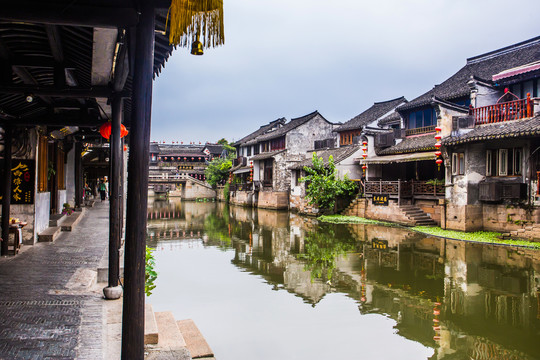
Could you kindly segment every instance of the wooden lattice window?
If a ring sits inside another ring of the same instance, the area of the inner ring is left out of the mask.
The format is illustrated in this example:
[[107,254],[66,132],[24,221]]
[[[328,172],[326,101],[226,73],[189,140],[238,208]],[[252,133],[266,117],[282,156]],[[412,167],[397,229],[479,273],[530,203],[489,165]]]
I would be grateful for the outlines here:
[[46,136],[40,136],[39,140],[38,149],[38,165],[37,163],[38,171],[38,192],[47,192],[48,170],[48,140]]

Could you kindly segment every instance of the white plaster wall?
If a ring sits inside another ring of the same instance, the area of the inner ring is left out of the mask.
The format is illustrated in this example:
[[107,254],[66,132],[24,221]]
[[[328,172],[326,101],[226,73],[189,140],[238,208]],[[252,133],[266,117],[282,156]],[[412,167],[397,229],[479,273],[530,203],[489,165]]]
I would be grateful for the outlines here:
[[37,239],[37,235],[48,227],[50,215],[50,192],[37,192],[35,200],[35,217],[34,238]]
[[328,122],[319,115],[316,116],[316,117],[304,124],[290,131],[286,136],[286,146],[288,154],[304,154],[309,150],[313,150],[315,140],[322,140],[330,138],[335,138],[335,135],[332,131],[334,126]]
[[58,190],[57,203],[57,213],[61,213],[63,208],[63,204],[67,202],[67,197],[66,199],[67,191],[65,190]]
[[68,202],[73,208],[75,205],[75,152],[74,148],[68,152],[67,156],[67,160],[65,168],[65,174],[66,178],[65,182],[66,186],[66,198],[64,202]]

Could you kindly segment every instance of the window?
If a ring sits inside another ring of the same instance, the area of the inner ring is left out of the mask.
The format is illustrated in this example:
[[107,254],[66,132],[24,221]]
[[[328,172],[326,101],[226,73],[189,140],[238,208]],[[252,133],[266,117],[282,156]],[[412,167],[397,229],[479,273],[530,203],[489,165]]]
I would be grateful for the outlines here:
[[498,174],[500,176],[506,176],[508,173],[508,149],[499,149],[499,154],[498,165],[499,169]]
[[453,153],[452,156],[452,175],[463,175],[465,172],[465,168],[464,153]]
[[499,149],[487,150],[486,155],[486,176],[517,176],[522,175],[523,159],[522,148],[509,148],[507,149]]
[[409,113],[408,120],[408,128],[410,129],[426,127],[430,126],[434,126],[436,123],[436,119],[435,110],[432,108],[427,108],[425,109]]
[[251,146],[248,146],[247,149],[247,155],[245,156],[251,156]]
[[276,139],[272,139],[271,142],[271,148],[270,150],[272,151],[285,149],[285,137],[283,136],[281,137]]

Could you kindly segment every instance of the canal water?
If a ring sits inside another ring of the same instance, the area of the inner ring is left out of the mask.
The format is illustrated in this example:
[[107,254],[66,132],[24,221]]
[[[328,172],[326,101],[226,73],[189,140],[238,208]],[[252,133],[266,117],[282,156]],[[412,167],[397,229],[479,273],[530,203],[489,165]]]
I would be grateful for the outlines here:
[[153,305],[155,311],[172,311],[176,319],[193,319],[214,351],[218,360],[348,359],[540,359],[540,251],[470,243],[424,236],[404,228],[375,225],[335,225],[319,223],[315,219],[284,212],[237,207],[211,202],[156,201],[151,202],[148,212],[148,245],[155,248],[157,287],[147,301]]

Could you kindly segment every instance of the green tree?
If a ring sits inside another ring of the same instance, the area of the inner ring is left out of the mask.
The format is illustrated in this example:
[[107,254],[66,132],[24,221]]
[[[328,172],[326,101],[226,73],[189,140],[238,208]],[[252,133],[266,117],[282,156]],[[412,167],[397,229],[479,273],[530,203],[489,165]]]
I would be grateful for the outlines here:
[[337,177],[334,161],[331,155],[326,167],[322,158],[318,158],[313,152],[312,163],[311,167],[304,166],[304,170],[307,175],[299,180],[306,183],[306,196],[311,204],[317,206],[322,212],[333,212],[337,196],[352,196],[356,189],[354,182],[349,179],[346,174],[343,180]]
[[214,187],[224,182],[228,179],[229,175],[229,171],[232,166],[232,160],[229,158],[226,159],[222,158],[214,158],[208,165],[205,171],[206,179],[207,182]]

